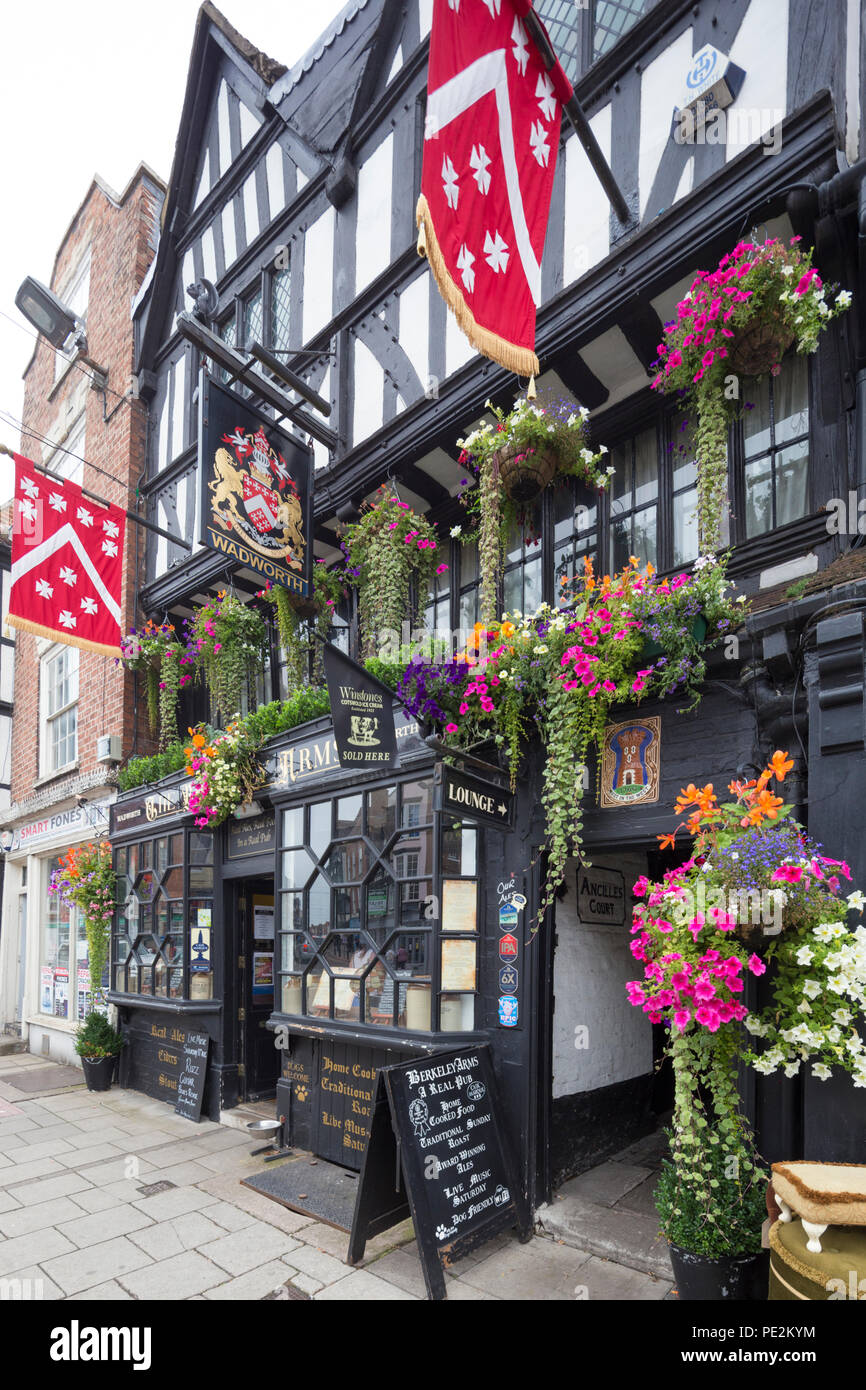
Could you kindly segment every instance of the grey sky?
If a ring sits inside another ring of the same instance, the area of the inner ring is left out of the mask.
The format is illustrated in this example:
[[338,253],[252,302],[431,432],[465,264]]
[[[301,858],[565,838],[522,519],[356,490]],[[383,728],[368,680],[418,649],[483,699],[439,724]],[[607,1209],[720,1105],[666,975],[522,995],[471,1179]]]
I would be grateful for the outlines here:
[[[119,193],[143,159],[165,180],[169,175],[186,79],[198,0],[150,0],[144,7],[116,0],[31,0],[3,6],[0,30],[4,55],[0,157],[6,201],[0,225],[0,442],[18,448],[19,432],[8,418],[20,419],[23,396],[22,374],[34,347],[33,331],[13,305],[16,289],[27,273],[48,284],[57,248],[95,173]],[[309,48],[343,6],[343,0],[225,0],[217,6],[243,35],[272,57],[290,66]],[[0,499],[11,493],[10,460],[0,457]]]

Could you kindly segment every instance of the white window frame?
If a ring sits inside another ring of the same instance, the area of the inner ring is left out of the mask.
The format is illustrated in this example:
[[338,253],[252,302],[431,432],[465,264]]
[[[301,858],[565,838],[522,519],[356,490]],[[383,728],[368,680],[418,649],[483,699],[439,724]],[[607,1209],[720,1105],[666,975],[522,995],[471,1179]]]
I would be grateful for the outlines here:
[[[89,243],[81,253],[73,269],[55,292],[61,300],[73,313],[82,325],[86,325],[89,303],[90,274],[91,266],[91,247]],[[60,350],[55,350],[54,381],[57,382],[70,364],[70,359]]]
[[[40,657],[39,695],[40,705],[39,738],[39,778],[52,777],[78,765],[79,742],[78,714],[80,665],[78,648],[58,643],[48,648]],[[51,684],[50,666],[62,655],[67,655],[72,663],[66,678],[75,673],[74,697],[61,706],[49,713]],[[52,724],[74,710],[76,714],[73,757],[55,765],[53,759]]]

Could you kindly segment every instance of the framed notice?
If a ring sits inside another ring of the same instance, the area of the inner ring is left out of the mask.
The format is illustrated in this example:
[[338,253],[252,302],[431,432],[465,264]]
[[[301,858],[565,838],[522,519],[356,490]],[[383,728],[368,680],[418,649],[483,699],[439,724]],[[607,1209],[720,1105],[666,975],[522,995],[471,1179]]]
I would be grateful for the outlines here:
[[441,943],[441,988],[443,992],[470,991],[476,989],[476,942],[467,941],[443,939]]
[[445,879],[442,883],[442,923],[441,928],[443,932],[472,933],[477,932],[477,883],[473,880],[453,880]]
[[601,758],[601,785],[599,805],[603,808],[652,803],[659,801],[660,716],[652,716],[605,727]]

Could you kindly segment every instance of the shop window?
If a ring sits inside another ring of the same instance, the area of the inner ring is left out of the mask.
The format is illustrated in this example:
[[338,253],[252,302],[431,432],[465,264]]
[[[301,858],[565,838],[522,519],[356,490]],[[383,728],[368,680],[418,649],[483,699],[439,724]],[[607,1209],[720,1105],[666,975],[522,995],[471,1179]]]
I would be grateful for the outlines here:
[[40,743],[40,772],[42,776],[49,776],[75,763],[78,756],[78,704],[79,654],[77,648],[64,646],[51,649],[42,659],[40,665],[40,694],[41,716]]
[[615,445],[611,450],[611,463],[615,470],[612,480],[610,505],[609,566],[611,574],[628,565],[631,556],[636,556],[643,567],[649,562],[659,568],[658,526],[659,462],[656,428],[652,426]]
[[[282,1012],[424,1032],[438,1026],[474,1027],[476,953],[474,912],[468,940],[465,914],[451,919],[456,945],[443,943],[449,999],[434,1000],[439,913],[434,892],[435,833],[431,781],[419,780],[378,787],[367,792],[283,811],[280,883],[280,961]],[[445,838],[450,873],[467,875],[464,894],[475,898],[475,833],[449,823]],[[452,904],[461,895],[452,891]],[[459,996],[459,1009],[450,996]]]
[[188,832],[149,838],[115,850],[116,895],[111,958],[113,986],[116,992],[176,999],[200,999],[213,997],[213,963],[212,922],[213,902],[213,834]]
[[778,528],[807,514],[809,507],[809,397],[808,366],[805,358],[793,353],[782,362],[780,375],[745,384],[742,422],[745,538],[750,538]]

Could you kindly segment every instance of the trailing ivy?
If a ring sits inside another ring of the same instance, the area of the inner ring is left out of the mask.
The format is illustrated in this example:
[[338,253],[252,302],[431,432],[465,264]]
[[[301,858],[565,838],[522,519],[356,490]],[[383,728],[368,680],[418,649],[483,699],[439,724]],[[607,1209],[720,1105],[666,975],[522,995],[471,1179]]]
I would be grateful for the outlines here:
[[363,656],[376,656],[384,641],[389,645],[399,641],[403,623],[408,619],[410,628],[415,627],[427,598],[434,574],[444,572],[448,565],[438,563],[436,528],[383,486],[358,521],[345,527],[342,544],[346,562],[343,574],[357,588]]
[[198,609],[189,626],[191,642],[196,668],[203,676],[208,689],[214,720],[219,716],[227,723],[234,720],[239,714],[245,692],[263,670],[266,647],[266,634],[262,618],[257,610],[221,590],[217,597]]

